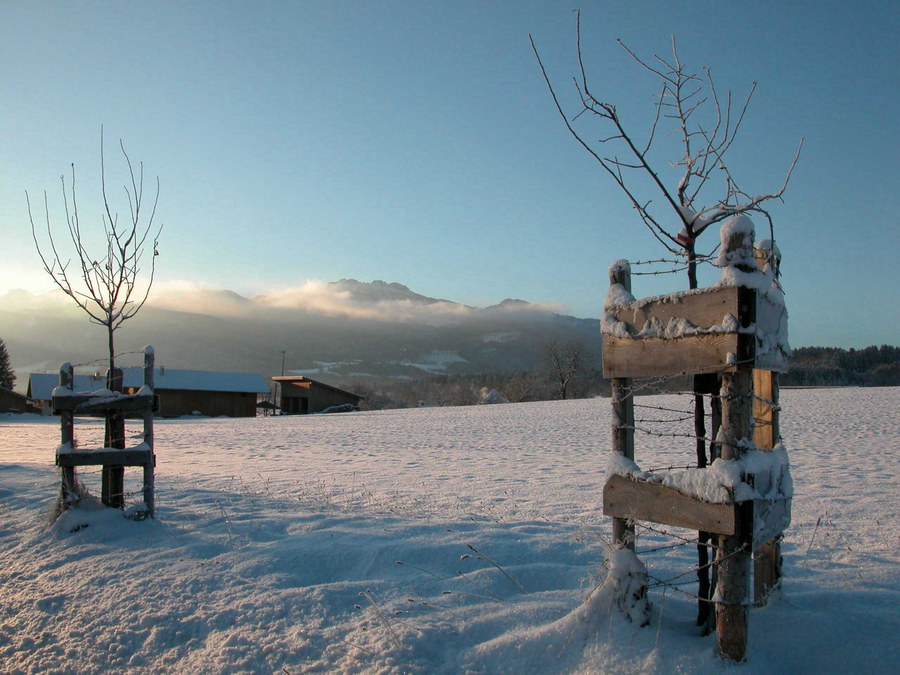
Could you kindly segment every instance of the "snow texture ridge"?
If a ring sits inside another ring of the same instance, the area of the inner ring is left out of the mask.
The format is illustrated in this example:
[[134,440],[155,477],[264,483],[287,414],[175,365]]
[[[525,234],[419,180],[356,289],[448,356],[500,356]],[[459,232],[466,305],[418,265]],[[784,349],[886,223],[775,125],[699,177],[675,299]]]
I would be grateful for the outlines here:
[[[638,529],[638,556],[650,579],[648,627],[627,619],[616,606],[608,569],[630,569],[631,561],[608,557],[610,521],[602,516],[603,465],[610,453],[610,401],[596,399],[282,418],[165,420],[155,423],[157,518],[135,523],[118,511],[84,505],[51,520],[60,485],[52,454],[59,442],[59,420],[33,415],[0,416],[0,672],[28,674],[363,673],[413,674],[734,673],[715,654],[715,636],[700,636],[694,626],[696,586],[659,587],[653,579],[693,580],[696,546],[670,546],[697,535],[675,528],[673,538]],[[781,598],[750,614],[749,657],[740,674],[893,672],[900,659],[900,533],[897,515],[900,480],[900,388],[782,390],[781,430],[792,450],[791,481],[781,472],[780,494],[793,490],[792,522],[783,542],[785,583]],[[693,456],[693,441],[648,437],[635,449],[641,467],[675,466]],[[80,447],[92,447],[103,438],[103,421],[79,418],[74,430]],[[127,470],[126,505],[138,502],[139,471]],[[649,405],[689,408],[682,396],[643,397]],[[778,453],[748,456],[744,471],[758,470],[757,462],[780,462]],[[91,492],[99,494],[99,473],[78,473]],[[128,420],[127,437],[139,436],[141,423]],[[677,433],[692,431],[690,419],[672,428]]]

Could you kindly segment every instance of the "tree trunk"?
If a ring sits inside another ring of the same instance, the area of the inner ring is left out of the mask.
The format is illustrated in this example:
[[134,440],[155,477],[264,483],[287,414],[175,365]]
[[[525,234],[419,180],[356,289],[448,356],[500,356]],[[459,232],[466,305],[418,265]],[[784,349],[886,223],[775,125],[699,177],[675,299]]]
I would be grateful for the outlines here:
[[[124,508],[124,466],[104,466],[101,472],[101,500],[104,505],[115,508]],[[105,429],[105,447],[120,449],[125,449],[125,421],[123,413],[109,411],[106,416]],[[107,374],[107,387],[110,391],[123,393],[123,372],[115,367],[114,336],[114,329],[111,324],[107,326],[110,367]]]

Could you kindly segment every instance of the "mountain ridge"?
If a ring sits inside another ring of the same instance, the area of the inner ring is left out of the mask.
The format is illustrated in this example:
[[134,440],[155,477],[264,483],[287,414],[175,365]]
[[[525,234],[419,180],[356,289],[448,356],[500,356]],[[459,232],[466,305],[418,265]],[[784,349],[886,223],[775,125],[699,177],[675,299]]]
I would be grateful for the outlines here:
[[[153,344],[161,364],[170,367],[225,371],[260,372],[267,376],[280,374],[283,354],[285,372],[299,372],[333,384],[358,379],[413,379],[431,374],[529,370],[540,365],[546,343],[583,341],[599,360],[600,344],[599,321],[562,315],[543,305],[511,299],[481,309],[420,294],[397,282],[343,280],[329,283],[309,282],[302,287],[275,290],[249,298],[229,290],[184,286],[173,288],[160,286],[142,310],[116,333],[117,352],[137,352],[146,344]],[[20,377],[27,372],[54,371],[63,360],[75,363],[102,362],[105,357],[105,333],[60,292],[37,296],[17,291],[0,296],[0,323],[12,363]]]

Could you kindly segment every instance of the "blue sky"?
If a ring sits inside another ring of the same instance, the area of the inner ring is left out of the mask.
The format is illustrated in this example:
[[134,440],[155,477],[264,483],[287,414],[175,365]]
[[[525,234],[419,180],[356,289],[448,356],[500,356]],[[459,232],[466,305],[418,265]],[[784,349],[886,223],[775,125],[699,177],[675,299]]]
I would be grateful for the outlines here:
[[[203,2],[16,2],[0,1],[0,225],[3,235],[0,289],[48,290],[31,241],[24,192],[39,200],[44,189],[59,212],[59,176],[76,163],[83,220],[98,214],[100,125],[104,125],[112,184],[122,184],[117,139],[162,183],[158,219],[165,224],[157,265],[160,284],[181,281],[230,289],[248,295],[318,280],[400,281],[419,293],[480,306],[511,297],[558,305],[576,316],[599,316],[607,284],[607,266],[617,258],[643,260],[663,254],[622,195],[566,131],[549,97],[527,38],[531,32],[558,90],[573,104],[570,77],[576,73],[572,3],[552,2]],[[900,344],[900,230],[898,216],[900,9],[894,2],[756,2],[581,2],[583,41],[591,85],[643,134],[656,85],[615,42],[619,37],[642,56],[669,55],[671,35],[677,37],[680,58],[696,70],[709,65],[720,88],[742,98],[754,80],[759,88],[728,164],[749,193],[777,190],[802,136],[807,140],[783,204],[773,206],[794,346]],[[687,281],[682,275],[636,279],[637,296],[680,290]]]

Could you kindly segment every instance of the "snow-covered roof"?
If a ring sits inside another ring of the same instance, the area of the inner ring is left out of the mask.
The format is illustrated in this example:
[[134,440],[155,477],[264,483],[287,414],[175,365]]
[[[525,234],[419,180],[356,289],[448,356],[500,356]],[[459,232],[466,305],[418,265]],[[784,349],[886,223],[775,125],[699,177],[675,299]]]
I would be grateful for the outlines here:
[[301,383],[308,382],[320,387],[326,388],[361,400],[366,398],[365,396],[328,384],[315,380],[303,375],[288,375],[286,376],[274,376],[271,378],[274,382],[295,383]]
[[[239,393],[268,393],[268,388],[262,374],[156,368],[154,371],[155,391],[174,390],[201,391]],[[29,381],[29,391],[32,398],[42,400],[50,400],[54,388],[58,386],[59,378],[57,373],[31,373]],[[74,390],[80,392],[89,392],[106,387],[105,375],[84,375],[76,374],[74,378]],[[143,384],[143,367],[124,368],[124,387],[140,388]]]

